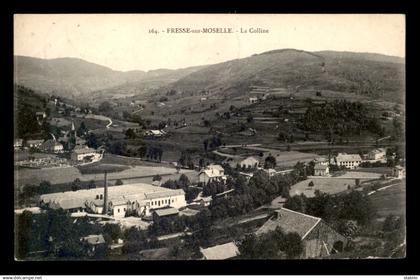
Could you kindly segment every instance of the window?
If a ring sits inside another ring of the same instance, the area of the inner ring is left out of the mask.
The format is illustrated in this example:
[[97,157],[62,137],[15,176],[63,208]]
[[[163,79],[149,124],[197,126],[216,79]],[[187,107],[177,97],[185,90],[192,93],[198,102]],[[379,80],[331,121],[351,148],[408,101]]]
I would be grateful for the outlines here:
[[160,206],[160,201],[158,201],[158,206]]
[[124,211],[126,211],[126,208],[124,208]]
[[99,195],[96,195],[96,199],[99,199]]
[[120,209],[118,209],[118,213],[120,213]]
[[101,193],[100,197],[101,201],[103,199],[103,195]]
[[172,203],[174,203],[174,199],[172,199]]

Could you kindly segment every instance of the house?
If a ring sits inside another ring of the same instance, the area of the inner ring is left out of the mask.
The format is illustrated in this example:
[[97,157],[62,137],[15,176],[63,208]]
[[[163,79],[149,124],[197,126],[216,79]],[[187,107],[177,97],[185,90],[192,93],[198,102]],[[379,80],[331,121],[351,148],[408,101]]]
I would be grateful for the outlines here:
[[259,160],[253,157],[247,157],[247,158],[239,162],[240,167],[245,168],[256,168],[258,166],[259,162]]
[[202,102],[207,100],[207,98],[205,97],[201,97],[200,100]]
[[15,139],[14,144],[14,149],[17,150],[23,147],[23,139],[22,139],[18,138],[20,139]]
[[271,177],[277,174],[277,171],[274,169],[268,168],[270,169],[265,169],[263,170],[267,173],[269,177]]
[[235,243],[234,242],[231,242],[227,243],[203,249],[204,248],[200,248],[200,251],[203,255],[203,259],[208,260],[221,260],[230,259],[235,257],[239,255],[239,250]]
[[369,152],[367,157],[368,157],[369,160],[373,160],[377,161],[385,159],[386,155],[386,149],[384,148],[377,148],[379,149],[375,149]]
[[215,180],[222,181],[226,180],[227,178],[224,173],[224,169],[219,165],[209,165],[203,169],[199,172],[198,178],[198,182],[204,183],[207,184],[207,183]]
[[317,176],[325,176],[329,174],[329,169],[328,165],[325,165],[320,163],[316,163],[314,167],[314,175]]
[[89,158],[92,160],[96,160],[100,158],[101,154],[96,152],[96,150],[91,148],[85,147],[78,147],[74,149],[71,154],[71,159],[74,161],[82,161]]
[[145,135],[148,136],[157,137],[161,137],[167,134],[166,133],[166,132],[162,130],[150,130],[146,131]]
[[394,177],[398,177],[396,178],[401,179],[405,177],[406,175],[405,168],[404,168],[401,166],[395,166],[392,170],[392,176]]
[[[138,183],[108,187],[107,205],[109,210],[109,215],[116,217],[125,217],[128,212],[143,217],[152,215],[151,210],[170,207],[178,209],[186,207],[185,192],[181,189],[174,190],[142,183]],[[46,194],[40,196],[39,204],[55,209],[61,208],[70,212],[85,211],[98,214],[102,214],[105,199],[104,196],[104,187],[100,188],[85,189],[74,191]]]
[[335,157],[335,161],[338,166],[344,166],[345,168],[354,169],[358,167],[362,161],[362,160],[359,154],[350,154],[340,153]]
[[261,235],[275,230],[279,227],[285,234],[295,232],[300,236],[304,246],[304,249],[301,258],[317,258],[330,255],[342,251],[347,244],[347,238],[337,232],[327,224],[320,218],[294,211],[283,207],[280,209],[275,211],[273,216],[257,230],[256,235]]
[[49,139],[40,145],[40,149],[46,152],[59,153],[63,152],[64,148],[62,144],[53,139]]
[[98,247],[104,246],[103,247],[107,246],[104,238],[102,234],[98,234],[100,235],[89,235],[81,238],[80,241],[88,246],[88,254],[90,255],[94,255],[95,251],[99,248]]
[[314,159],[314,162],[315,164],[328,165],[329,163],[328,159],[323,157],[318,157]]
[[258,102],[258,98],[256,97],[250,97],[249,99],[249,103],[252,104],[257,103]]
[[38,148],[42,146],[40,145],[42,145],[44,141],[42,140],[27,140],[26,145],[27,147],[32,148]]
[[46,118],[47,116],[45,112],[36,112],[36,117],[38,120]]

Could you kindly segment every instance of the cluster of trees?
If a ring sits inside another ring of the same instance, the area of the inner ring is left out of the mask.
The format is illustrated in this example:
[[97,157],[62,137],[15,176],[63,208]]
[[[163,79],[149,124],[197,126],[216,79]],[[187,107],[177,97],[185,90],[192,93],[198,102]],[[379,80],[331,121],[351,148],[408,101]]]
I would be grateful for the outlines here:
[[222,145],[222,141],[219,135],[216,135],[212,137],[204,140],[203,143],[205,152],[207,152],[215,149],[221,146]]
[[154,160],[160,162],[162,159],[163,151],[161,147],[159,147],[149,146],[147,149],[146,156],[147,160]]
[[291,259],[299,257],[302,253],[304,248],[301,238],[297,233],[293,232],[287,234],[282,232],[280,228],[277,228],[276,230],[257,237],[253,234],[251,235],[247,235],[244,239],[239,242],[238,247],[240,254],[239,258],[246,259]]
[[179,165],[183,167],[188,167],[190,169],[194,169],[195,166],[191,156],[191,153],[188,151],[182,151],[181,154],[180,159],[178,161]]
[[341,221],[349,220],[353,220],[362,225],[367,225],[371,220],[374,214],[374,209],[368,196],[361,192],[352,190],[349,193],[337,196],[333,196],[316,190],[314,197],[308,198],[304,194],[298,195],[288,198],[284,206],[289,209],[315,216],[323,219],[330,224],[337,224]]
[[[55,210],[49,209],[44,213],[33,215],[30,211],[25,211],[20,215],[15,215],[17,241],[16,254],[18,259],[23,259],[27,258],[30,252],[42,252],[43,258],[86,259],[92,258],[97,259],[102,259],[106,257],[108,253],[107,246],[115,237],[114,228],[111,230],[110,226],[103,227],[97,224],[93,224],[89,223],[88,218],[80,218],[76,220],[71,219],[68,213],[61,209]],[[93,255],[89,251],[89,246],[80,241],[81,238],[91,234],[103,234],[106,242],[103,247],[97,247]]]
[[231,184],[228,188],[235,188],[235,194],[227,197],[214,198],[209,208],[213,219],[217,219],[244,214],[258,207],[270,202],[277,196],[289,197],[290,186],[296,183],[299,178],[296,172],[290,174],[282,175],[279,174],[271,177],[264,171],[258,170],[248,182],[242,175],[232,179]]
[[192,187],[189,178],[185,174],[181,174],[178,180],[174,180],[170,179],[165,182],[160,186],[162,187],[172,189],[183,189],[185,193],[185,197],[187,201],[191,201],[196,198],[199,192],[200,192],[200,188]]
[[227,190],[229,186],[222,181],[212,180],[214,181],[210,181],[206,184],[203,184],[202,189],[203,187],[203,196],[207,197],[208,196],[213,196],[219,193],[221,193]]
[[301,122],[302,129],[310,131],[322,131],[327,135],[336,134],[342,136],[353,135],[355,134],[360,135],[364,131],[369,131],[384,137],[385,132],[378,119],[370,116],[368,108],[360,102],[351,102],[343,100],[334,100],[336,101],[326,103],[321,106],[310,106],[302,119],[302,124]]

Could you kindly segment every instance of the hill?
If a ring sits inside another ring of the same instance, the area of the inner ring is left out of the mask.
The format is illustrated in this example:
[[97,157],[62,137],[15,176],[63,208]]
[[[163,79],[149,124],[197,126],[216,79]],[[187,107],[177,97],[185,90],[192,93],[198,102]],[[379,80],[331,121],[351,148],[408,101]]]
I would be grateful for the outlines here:
[[[160,69],[147,72],[141,71],[129,71],[125,72],[113,70],[107,67],[92,63],[76,58],[43,59],[23,56],[15,56],[15,83],[45,93],[60,95],[68,97],[72,96],[83,97],[93,92],[109,89],[114,93],[114,88],[121,86],[125,88],[129,87],[134,88],[148,88],[148,85],[160,85],[172,82],[200,68],[198,67],[192,67],[178,70]],[[110,92],[103,92],[106,94]]]
[[286,92],[291,93],[297,93],[303,90],[330,90],[344,93],[348,92],[385,100],[401,102],[405,91],[404,78],[404,60],[400,58],[374,54],[324,51],[315,53],[291,49],[284,49],[266,52],[249,57],[212,65],[192,73],[170,85],[173,89],[183,92],[208,92],[233,98],[245,95],[257,95],[261,93],[270,91],[274,93]]

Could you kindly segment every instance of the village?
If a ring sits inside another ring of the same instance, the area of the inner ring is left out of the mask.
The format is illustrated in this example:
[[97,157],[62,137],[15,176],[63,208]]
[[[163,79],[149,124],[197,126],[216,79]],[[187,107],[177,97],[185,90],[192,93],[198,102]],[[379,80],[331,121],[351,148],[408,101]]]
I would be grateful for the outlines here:
[[[335,201],[358,198],[355,208],[366,202],[366,197],[374,197],[392,188],[405,189],[405,176],[404,159],[390,148],[377,147],[364,154],[340,152],[328,155],[281,149],[260,144],[216,144],[207,156],[197,164],[190,155],[182,154],[178,161],[164,161],[158,150],[154,156],[133,157],[113,155],[106,146],[97,143],[93,148],[89,134],[99,130],[121,132],[130,137],[129,131],[155,142],[170,137],[165,129],[143,129],[136,124],[125,126],[121,131],[109,117],[100,116],[54,99],[48,104],[54,113],[36,112],[37,120],[41,126],[45,122],[64,122],[67,130],[61,130],[59,135],[51,134],[51,140],[16,139],[14,145],[18,179],[16,183],[19,197],[15,214],[35,222],[42,216],[60,218],[78,233],[71,238],[75,243],[71,249],[61,241],[62,237],[53,232],[45,233],[48,240],[46,245],[38,240],[23,250],[23,255],[28,259],[40,257],[56,258],[62,255],[81,258],[136,259],[211,259],[252,258],[253,254],[248,247],[270,239],[282,248],[280,258],[316,258],[345,257],[360,250],[367,250],[373,241],[360,235],[367,226],[367,219],[375,225],[401,218],[392,211],[378,217],[368,217],[371,213],[352,213],[331,218],[322,210],[307,206],[318,200]],[[93,117],[109,121],[103,129],[95,126],[93,130],[78,119],[86,120]],[[289,241],[280,244],[276,234]],[[392,248],[391,254],[398,254],[399,248]],[[63,117],[64,112],[61,107],[67,108],[67,116]],[[255,104],[256,100],[249,98],[250,104]]]

